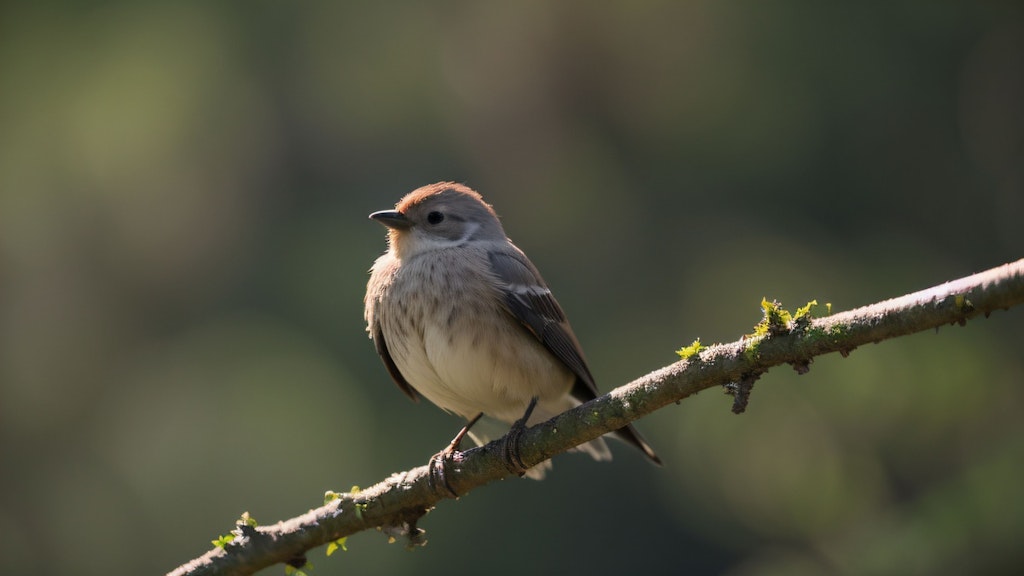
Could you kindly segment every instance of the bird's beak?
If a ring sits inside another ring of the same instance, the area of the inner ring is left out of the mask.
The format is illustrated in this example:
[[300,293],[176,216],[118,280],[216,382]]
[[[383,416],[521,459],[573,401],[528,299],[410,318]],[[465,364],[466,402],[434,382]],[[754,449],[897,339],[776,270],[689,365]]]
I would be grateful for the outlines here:
[[376,221],[389,228],[395,230],[407,230],[412,227],[413,222],[401,212],[394,210],[384,210],[375,212],[369,215],[369,218]]

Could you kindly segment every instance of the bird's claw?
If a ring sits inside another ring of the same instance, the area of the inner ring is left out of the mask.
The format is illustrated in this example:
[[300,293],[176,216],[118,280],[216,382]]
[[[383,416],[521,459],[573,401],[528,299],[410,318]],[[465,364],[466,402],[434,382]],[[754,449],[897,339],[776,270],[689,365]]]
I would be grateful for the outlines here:
[[503,450],[507,468],[513,473],[519,476],[523,476],[529,468],[523,461],[520,452],[520,439],[527,427],[526,423],[531,415],[537,404],[538,398],[534,397],[531,401],[522,417],[514,422],[504,439]]
[[451,485],[448,479],[447,470],[448,463],[452,461],[461,460],[461,453],[451,445],[431,457],[428,463],[428,478],[429,482],[436,492],[438,486],[442,486],[454,499],[460,496]]
[[462,441],[472,426],[482,417],[482,412],[470,420],[451,441],[448,446],[438,453],[431,457],[428,464],[429,474],[429,479],[432,486],[443,485],[445,488],[453,497],[458,498],[459,494],[455,491],[448,480],[447,473],[447,463],[453,461],[462,461],[462,452],[458,451]]

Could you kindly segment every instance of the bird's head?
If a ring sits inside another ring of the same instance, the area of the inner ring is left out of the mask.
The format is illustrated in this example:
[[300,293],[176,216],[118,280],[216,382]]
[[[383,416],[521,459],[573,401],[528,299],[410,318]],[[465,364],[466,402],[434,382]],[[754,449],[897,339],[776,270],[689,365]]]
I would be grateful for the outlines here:
[[369,217],[387,227],[389,246],[398,258],[408,258],[430,251],[449,248],[474,241],[499,241],[505,239],[505,234],[496,214],[490,205],[486,204],[478,193],[463,185],[451,182],[441,182],[419,188],[402,198],[393,210],[385,210],[372,213]]

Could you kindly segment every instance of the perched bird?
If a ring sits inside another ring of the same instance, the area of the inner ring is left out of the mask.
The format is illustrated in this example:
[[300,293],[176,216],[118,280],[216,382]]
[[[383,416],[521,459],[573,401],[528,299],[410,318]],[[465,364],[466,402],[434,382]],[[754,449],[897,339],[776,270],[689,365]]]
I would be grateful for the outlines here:
[[[420,188],[403,197],[394,210],[376,211],[369,217],[388,228],[388,250],[373,264],[364,303],[367,329],[387,370],[402,391],[415,401],[420,394],[442,409],[466,418],[472,424],[481,413],[507,424],[523,417],[529,406],[536,405],[526,424],[530,426],[596,397],[597,390],[579,344],[560,306],[528,257],[508,239],[494,210],[474,191],[460,183],[442,182]],[[661,460],[630,424],[612,433],[643,451],[656,464]],[[579,447],[598,461],[612,458],[606,443],[600,438]],[[531,469],[528,475],[541,477],[544,469]]]

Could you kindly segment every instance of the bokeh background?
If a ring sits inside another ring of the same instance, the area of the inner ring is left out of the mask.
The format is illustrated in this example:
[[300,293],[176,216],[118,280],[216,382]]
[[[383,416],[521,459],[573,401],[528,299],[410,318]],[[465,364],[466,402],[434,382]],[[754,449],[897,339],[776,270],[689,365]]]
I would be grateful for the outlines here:
[[[200,554],[245,511],[266,524],[319,506],[324,490],[365,486],[426,461],[461,425],[431,405],[410,403],[391,383],[364,334],[361,302],[369,265],[384,248],[384,230],[365,217],[426,182],[457,180],[478,188],[502,215],[508,233],[538,264],[572,319],[603,391],[676,360],[674,350],[693,341],[730,341],[751,330],[765,295],[793,309],[814,298],[841,311],[950,280],[1024,256],[1024,12],[1018,3],[649,2],[194,2],[6,3],[0,13],[0,567],[5,574],[160,574]],[[620,444],[610,465],[563,455],[545,482],[505,481],[444,504],[422,521],[430,544],[411,553],[371,531],[350,538],[347,552],[310,554],[315,574],[801,574],[1009,574],[1024,565],[1024,388],[1024,310],[816,360],[806,377],[778,368],[758,382],[747,415],[733,416],[729,398],[710,390],[638,423],[667,464],[659,470]]]

